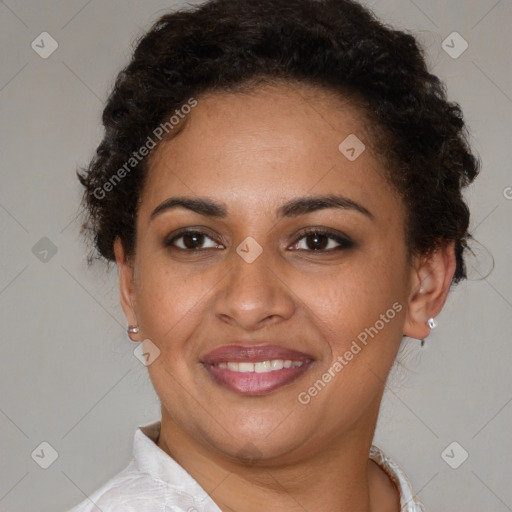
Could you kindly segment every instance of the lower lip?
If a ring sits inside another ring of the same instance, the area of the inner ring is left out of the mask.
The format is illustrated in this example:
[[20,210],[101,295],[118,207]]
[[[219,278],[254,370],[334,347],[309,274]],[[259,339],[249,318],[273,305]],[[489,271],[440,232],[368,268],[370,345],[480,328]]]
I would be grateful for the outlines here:
[[264,373],[250,372],[238,372],[227,369],[222,369],[215,365],[203,364],[204,367],[217,383],[234,392],[245,395],[262,395],[270,392],[292,382],[308,370],[313,362],[304,362],[302,366],[291,368],[285,368]]

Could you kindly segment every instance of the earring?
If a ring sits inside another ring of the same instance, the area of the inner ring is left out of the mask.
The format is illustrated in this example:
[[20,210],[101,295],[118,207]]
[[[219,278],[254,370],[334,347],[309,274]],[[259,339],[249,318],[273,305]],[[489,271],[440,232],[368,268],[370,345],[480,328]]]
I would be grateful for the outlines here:
[[128,335],[132,341],[139,341],[134,339],[132,337],[133,334],[138,334],[139,332],[139,328],[140,327],[136,326],[129,325],[127,329]]
[[[437,324],[434,318],[432,317],[427,320],[427,326],[428,324],[429,328],[434,329],[437,325]],[[421,339],[420,342],[420,346],[423,347],[425,342],[425,339]]]

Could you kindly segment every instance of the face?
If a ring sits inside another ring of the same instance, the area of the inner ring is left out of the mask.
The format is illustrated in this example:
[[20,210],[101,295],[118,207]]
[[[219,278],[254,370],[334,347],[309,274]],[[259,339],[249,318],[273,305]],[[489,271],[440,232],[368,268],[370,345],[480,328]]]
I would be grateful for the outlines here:
[[[351,103],[315,88],[278,85],[243,94],[214,93],[200,98],[181,134],[158,147],[152,156],[136,225],[137,237],[133,266],[123,268],[122,285],[123,307],[130,321],[139,325],[141,340],[149,339],[161,352],[148,369],[168,422],[205,447],[233,457],[250,442],[260,456],[282,461],[296,459],[335,444],[342,435],[368,433],[373,429],[384,384],[402,338],[411,277],[404,237],[405,211],[395,192],[382,177],[383,165],[375,155],[360,112]],[[186,200],[171,206],[171,198]]]

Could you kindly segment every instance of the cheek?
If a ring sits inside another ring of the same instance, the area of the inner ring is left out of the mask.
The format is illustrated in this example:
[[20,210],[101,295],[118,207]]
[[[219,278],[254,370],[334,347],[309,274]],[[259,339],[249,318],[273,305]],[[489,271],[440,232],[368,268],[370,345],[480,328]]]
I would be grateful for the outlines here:
[[401,268],[399,259],[392,260],[396,265],[381,265],[376,258],[373,265],[368,261],[356,263],[333,277],[323,280],[323,287],[315,289],[315,293],[303,294],[308,300],[307,305],[329,352],[314,378],[304,386],[299,397],[299,404],[307,403],[311,413],[321,415],[326,426],[336,431],[341,421],[347,427],[359,418],[362,412],[371,409],[371,405],[378,401],[400,345],[405,308],[403,301]]
[[170,264],[162,264],[154,260],[141,266],[137,291],[137,302],[141,325],[145,336],[156,340],[162,349],[175,344],[188,337],[188,331],[192,329],[192,325],[197,325],[197,317],[212,285],[206,281],[205,277],[199,274],[192,278],[184,276],[182,272],[175,271]]
[[312,317],[329,341],[333,352],[344,352],[353,340],[359,338],[364,341],[366,336],[370,339],[377,337],[387,340],[396,340],[401,334],[401,323],[405,309],[406,286],[405,255],[403,251],[388,248],[373,251],[364,251],[345,265],[341,265],[331,272],[316,275],[314,279],[310,278],[302,279],[294,285],[294,291],[303,300],[307,310],[312,313]]

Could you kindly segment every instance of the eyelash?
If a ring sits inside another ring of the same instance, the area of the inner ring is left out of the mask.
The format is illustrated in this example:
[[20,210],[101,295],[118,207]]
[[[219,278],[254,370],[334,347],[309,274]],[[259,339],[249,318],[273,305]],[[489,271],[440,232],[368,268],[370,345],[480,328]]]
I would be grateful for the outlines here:
[[[306,229],[299,234],[297,240],[291,245],[296,246],[303,239],[310,235],[325,236],[341,245],[332,249],[309,250],[305,249],[296,249],[298,250],[313,253],[326,253],[338,250],[349,249],[354,246],[354,242],[349,237],[340,235],[324,229]],[[165,247],[187,252],[195,252],[207,250],[213,248],[201,249],[186,249],[173,246],[173,243],[177,240],[188,234],[203,235],[214,241],[207,233],[197,230],[192,230],[188,229],[180,232],[164,242]]]

